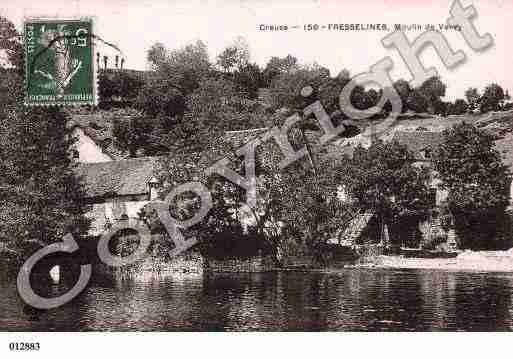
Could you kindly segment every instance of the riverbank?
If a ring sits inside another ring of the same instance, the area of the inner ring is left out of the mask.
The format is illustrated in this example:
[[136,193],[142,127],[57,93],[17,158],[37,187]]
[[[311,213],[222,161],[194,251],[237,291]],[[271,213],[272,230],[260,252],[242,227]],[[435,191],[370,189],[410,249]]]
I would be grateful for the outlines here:
[[434,258],[430,259],[422,258],[407,258],[400,256],[378,256],[366,259],[365,262],[348,266],[356,268],[411,269],[435,269],[457,271],[503,272],[513,272],[513,250],[506,251],[464,251],[454,258]]

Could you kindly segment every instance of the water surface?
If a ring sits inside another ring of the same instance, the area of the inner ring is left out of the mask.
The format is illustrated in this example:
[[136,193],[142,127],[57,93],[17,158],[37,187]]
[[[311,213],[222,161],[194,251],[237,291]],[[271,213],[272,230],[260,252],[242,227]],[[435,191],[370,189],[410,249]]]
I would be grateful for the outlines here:
[[16,293],[15,281],[0,279],[0,330],[5,331],[242,331],[428,331],[436,330],[499,331],[513,329],[512,311],[513,273],[471,273],[418,270],[347,269],[322,273],[302,272],[285,272],[250,274],[222,274],[186,277],[178,279],[164,278],[145,281],[137,280],[117,281],[111,278],[95,278],[83,294],[65,306],[36,315],[28,314]]

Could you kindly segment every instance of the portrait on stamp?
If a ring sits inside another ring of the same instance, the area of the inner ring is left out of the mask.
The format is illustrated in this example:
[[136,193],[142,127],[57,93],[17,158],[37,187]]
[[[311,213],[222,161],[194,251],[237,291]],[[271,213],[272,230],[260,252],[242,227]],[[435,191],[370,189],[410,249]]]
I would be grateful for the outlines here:
[[30,20],[25,22],[25,62],[26,94],[25,101],[27,105],[77,105],[94,104],[96,99],[95,77],[94,70],[92,32],[92,20]]

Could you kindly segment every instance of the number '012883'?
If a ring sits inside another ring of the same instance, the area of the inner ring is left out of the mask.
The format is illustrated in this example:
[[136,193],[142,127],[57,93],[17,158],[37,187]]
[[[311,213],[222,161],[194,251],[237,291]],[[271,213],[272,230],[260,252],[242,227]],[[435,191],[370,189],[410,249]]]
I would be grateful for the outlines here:
[[32,343],[26,342],[10,342],[9,347],[10,351],[39,351],[40,349],[40,343],[38,342],[30,342]]

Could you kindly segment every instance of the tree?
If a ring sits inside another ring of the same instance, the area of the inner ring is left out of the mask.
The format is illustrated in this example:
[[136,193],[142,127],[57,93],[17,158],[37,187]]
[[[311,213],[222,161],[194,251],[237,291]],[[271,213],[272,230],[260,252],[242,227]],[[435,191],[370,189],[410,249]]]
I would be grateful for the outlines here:
[[504,96],[504,91],[500,85],[494,83],[485,87],[483,94],[480,101],[480,112],[485,113],[491,111],[497,111],[501,110],[501,106],[504,100],[505,94]]
[[233,76],[233,80],[235,84],[237,89],[240,93],[246,95],[249,99],[254,99],[258,97],[258,92],[259,88],[263,86],[263,80],[262,73],[258,65],[249,63],[234,72]]
[[282,73],[274,78],[271,84],[270,91],[271,97],[273,101],[272,105],[273,109],[278,109],[284,107],[295,109],[302,109],[307,104],[309,100],[304,98],[301,94],[302,87],[310,86],[317,92],[320,86],[325,83],[330,79],[329,74],[329,70],[317,64],[315,64],[308,66],[302,66],[297,69]]
[[182,120],[177,122],[165,137],[164,142],[166,146],[179,152],[200,152],[209,145],[209,143],[217,137],[222,136],[226,130],[242,130],[263,127],[267,126],[267,117],[262,106],[255,101],[249,100],[238,91],[236,85],[231,81],[221,76],[217,78],[207,78],[201,82],[198,88],[187,98],[187,109]]
[[509,187],[511,180],[511,175],[507,166],[502,163],[500,155],[494,148],[494,137],[468,123],[462,123],[444,131],[445,141],[439,148],[434,158],[434,167],[441,181],[441,188],[448,191],[447,205],[455,220],[457,230],[462,240],[461,247],[466,248],[488,248],[493,247],[493,239],[496,234],[497,224],[501,218],[509,201]]
[[160,146],[161,150],[164,146],[160,144],[160,132],[158,134],[159,126],[156,120],[149,118],[145,118],[140,116],[124,119],[115,119],[113,126],[113,137],[114,135],[116,145],[123,151],[127,151],[130,157],[137,157],[139,150],[143,150],[145,155],[155,155]]
[[[328,78],[323,81],[316,92],[318,98],[326,110],[332,117],[340,117],[340,121],[348,117],[340,110],[340,95],[345,86],[350,82],[349,72],[347,70],[343,70],[336,78]],[[367,109],[377,104],[382,93],[372,88],[366,91],[364,87],[358,85],[353,90],[351,94],[351,102],[354,107],[361,110]]]
[[158,77],[156,76],[151,78],[142,86],[136,99],[136,108],[144,112],[147,116],[160,118],[164,127],[169,128],[173,123],[172,118],[183,115],[186,109],[186,97],[182,91],[175,84],[172,79]]
[[428,111],[429,105],[429,104],[426,98],[418,89],[414,89],[414,90],[410,92],[407,102],[407,108],[417,113],[423,113]]
[[98,83],[100,99],[100,107],[108,107],[115,99],[122,106],[130,105],[136,100],[139,93],[144,84],[142,80],[125,71],[100,71],[99,76]]
[[327,240],[335,235],[354,215],[354,208],[350,204],[342,202],[338,197],[338,190],[339,182],[337,174],[337,166],[331,159],[318,157],[315,172],[312,167],[303,163],[296,164],[281,173],[278,201],[275,205],[279,213],[276,217],[283,224],[280,243],[286,255],[286,248],[290,239],[294,239],[296,243],[303,243],[311,254],[322,260],[323,247]]
[[408,82],[402,79],[398,79],[393,85],[396,91],[400,97],[402,105],[402,112],[406,112],[408,108],[407,104],[410,94],[412,90]]
[[340,111],[340,94],[346,84],[350,82],[350,78],[346,78],[338,76],[339,77],[327,79],[320,86],[318,90],[318,97],[323,106],[326,110],[330,114],[338,110]]
[[276,57],[272,57],[267,64],[263,72],[264,80],[266,87],[270,86],[273,79],[279,75],[293,70],[298,68],[298,62],[297,58],[291,55],[287,55],[286,57],[282,58]]
[[159,43],[153,45],[148,52],[147,58],[155,73],[148,80],[141,90],[137,100],[137,106],[148,115],[153,117],[156,116],[168,117],[181,116],[185,110],[186,97],[198,88],[200,81],[211,74],[212,66],[210,62],[206,45],[201,40],[182,48],[169,52]]
[[73,173],[74,164],[71,160],[71,147],[74,141],[66,127],[66,116],[59,109],[42,109],[20,110],[2,124],[2,131],[6,136],[0,145],[1,167],[5,174],[0,181],[1,202],[0,213],[2,220],[0,224],[0,240],[12,248],[21,249],[29,240],[44,244],[62,240],[63,235],[69,232],[77,239],[87,231],[90,222],[84,217],[87,207],[82,200],[85,196],[79,180]]
[[0,22],[0,51],[5,50],[10,60],[6,67],[0,67],[0,133],[2,140],[0,144],[0,170],[4,172],[0,180],[0,241],[23,256],[32,254],[25,249],[34,250],[28,243],[36,243],[42,245],[62,240],[63,235],[71,232],[77,240],[86,232],[90,224],[84,213],[89,209],[83,202],[84,194],[78,178],[73,174],[74,164],[71,159],[71,152],[74,141],[66,125],[67,115],[58,108],[23,108],[23,89],[22,44],[11,22],[1,17]]
[[[220,158],[229,157],[235,171],[243,173],[244,167],[242,159],[235,155],[236,146],[223,140],[221,136],[211,135],[212,141],[207,145],[191,149],[179,157],[175,154],[166,161],[167,166],[162,167],[161,178],[162,183],[169,183],[171,188],[185,181],[200,180],[211,190],[214,205],[204,220],[193,229],[194,233],[199,236],[204,253],[219,253],[221,248],[222,254],[235,253],[257,254],[259,250],[276,255],[277,258],[288,253],[289,240],[303,242],[313,253],[319,253],[320,246],[340,228],[340,222],[346,217],[343,203],[337,200],[336,182],[334,178],[336,172],[329,161],[319,163],[319,171],[313,171],[306,159],[298,161],[282,172],[277,166],[282,157],[281,152],[272,143],[266,142],[260,145],[256,151],[257,200],[254,208],[245,207],[240,209],[245,199],[244,192],[240,187],[217,175],[206,175],[204,169]],[[242,244],[249,249],[245,251],[235,249]],[[298,138],[293,136],[294,146]],[[246,230],[242,233],[243,222]],[[190,200],[191,207],[196,202]],[[258,242],[247,241],[252,238]]]
[[513,108],[513,104],[511,101],[511,97],[508,90],[506,90],[504,97],[503,106],[502,104],[502,109],[505,111],[511,110]]
[[24,70],[23,60],[24,58],[23,52],[22,37],[16,29],[13,23],[6,18],[0,16],[0,49],[5,52],[5,58],[0,57],[0,67],[14,67],[19,74],[22,75]]
[[247,42],[243,37],[240,36],[235,39],[235,41],[219,54],[217,59],[217,63],[226,73],[231,73],[237,70],[241,70],[249,64],[250,56],[249,46]]
[[164,66],[168,58],[168,53],[163,43],[157,42],[151,46],[147,53],[147,61],[151,68],[155,71],[159,70],[163,66]]
[[184,95],[188,95],[198,87],[201,80],[209,74],[212,68],[209,58],[207,47],[202,41],[199,40],[194,43],[179,49],[171,51],[166,61],[158,69],[156,73],[169,77],[179,89],[180,87]]
[[461,99],[456,99],[454,103],[449,103],[447,111],[449,115],[461,115],[466,113],[468,108],[468,105],[465,100]]
[[388,224],[389,228],[398,233],[405,232],[397,229],[406,226],[414,226],[418,224],[418,220],[424,218],[431,207],[428,183],[429,173],[426,168],[413,166],[412,154],[402,145],[395,141],[391,142],[376,141],[367,149],[360,146],[356,148],[353,158],[344,160],[340,167],[341,179],[339,183],[343,183],[347,192],[354,201],[354,205],[361,211],[371,211],[376,214],[382,223]]
[[471,111],[477,110],[479,108],[479,104],[481,99],[481,95],[479,93],[477,88],[471,88],[473,87],[469,88],[465,91],[465,97],[468,103],[468,109]]
[[443,101],[440,99],[445,96],[446,86],[444,83],[442,83],[439,77],[432,77],[424,82],[418,89],[420,93],[424,96],[427,102],[428,106],[428,112],[438,114],[443,114]]

